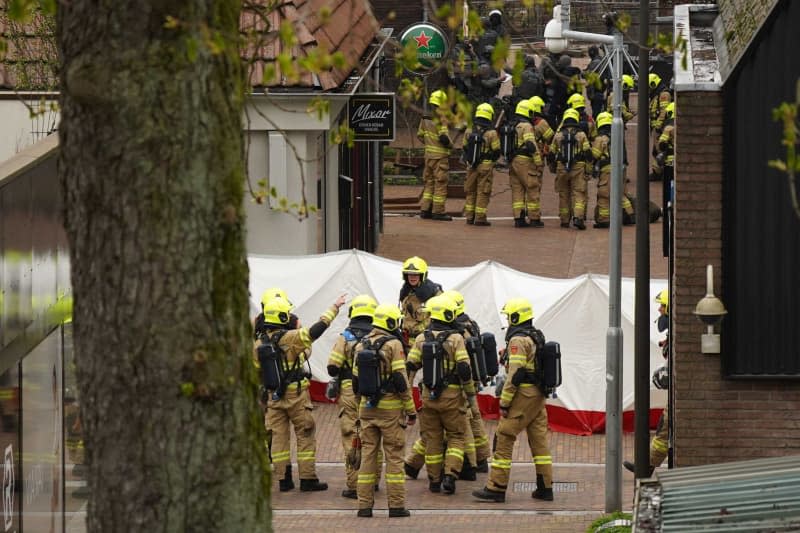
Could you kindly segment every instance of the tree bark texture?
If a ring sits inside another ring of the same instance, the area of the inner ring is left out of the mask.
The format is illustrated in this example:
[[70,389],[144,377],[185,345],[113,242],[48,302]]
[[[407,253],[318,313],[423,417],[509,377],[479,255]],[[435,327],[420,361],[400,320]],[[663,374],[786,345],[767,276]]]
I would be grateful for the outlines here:
[[91,492],[87,523],[89,532],[142,531],[269,531],[269,478],[262,418],[256,402],[257,376],[252,364],[243,204],[244,169],[241,120],[244,90],[243,71],[238,52],[240,0],[71,0],[58,3],[57,40],[62,64],[59,174],[65,206],[64,216],[71,252],[76,368]]

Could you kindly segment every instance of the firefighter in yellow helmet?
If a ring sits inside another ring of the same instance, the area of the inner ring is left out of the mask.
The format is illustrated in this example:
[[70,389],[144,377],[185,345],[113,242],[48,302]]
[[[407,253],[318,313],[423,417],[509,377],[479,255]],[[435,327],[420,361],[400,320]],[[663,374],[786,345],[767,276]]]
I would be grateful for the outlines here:
[[[472,481],[476,480],[476,472],[488,473],[488,465],[487,460],[490,455],[489,441],[479,410],[470,408],[467,413],[468,423],[465,427],[465,437],[464,462],[459,479]],[[456,305],[456,318],[453,324],[466,340],[471,337],[480,338],[480,329],[477,323],[465,313],[465,302],[462,294],[454,290],[447,290],[442,295],[453,300]],[[407,476],[415,480],[421,468],[425,462],[426,443],[421,436],[414,443],[411,450],[406,456],[404,468]],[[477,392],[480,385],[477,381],[474,385]],[[470,400],[465,397],[466,402]]]
[[528,185],[530,191],[531,201],[528,207],[529,223],[531,227],[543,227],[544,224],[541,219],[541,191],[543,175],[544,162],[549,150],[549,145],[553,139],[554,133],[548,122],[544,117],[544,102],[540,96],[533,96],[528,101],[531,112],[531,122],[533,127],[534,141],[537,151],[541,157],[533,159],[529,168]]
[[273,433],[271,453],[274,471],[283,478],[279,480],[279,490],[283,492],[294,489],[290,457],[290,425],[294,427],[297,440],[297,457],[301,491],[327,490],[327,484],[318,480],[315,467],[315,423],[311,411],[311,401],[308,389],[309,382],[305,372],[306,357],[313,341],[320,337],[336,316],[345,299],[342,294],[311,328],[289,329],[292,304],[283,298],[271,298],[264,303],[264,329],[256,349],[261,375],[263,392],[262,399],[267,405],[267,421]]
[[[464,153],[473,160],[467,161],[467,172],[464,187],[466,197],[463,212],[467,224],[473,224],[477,226],[488,226],[492,224],[487,220],[487,210],[492,190],[494,162],[500,157],[500,140],[493,124],[494,110],[489,103],[478,104],[474,117],[474,126],[467,129],[464,135]],[[475,142],[477,138],[472,137],[473,132],[480,136],[481,142]],[[474,150],[474,154],[467,153]]]
[[658,74],[650,73],[649,78],[649,108],[651,133],[654,133],[651,154],[655,158],[651,170],[649,178],[652,181],[656,181],[661,180],[665,162],[658,157],[659,151],[659,140],[663,128],[666,115],[666,108],[672,101],[672,95],[669,89]]
[[[634,114],[630,111],[628,103],[630,91],[634,88],[634,80],[631,75],[625,74],[622,78],[622,87],[623,93],[621,101],[621,106],[620,110],[623,121],[626,124],[633,118]],[[613,113],[613,92],[609,92],[607,98],[606,107],[609,113]],[[599,116],[595,117],[596,121]]]
[[[464,459],[466,416],[467,405],[472,409],[477,409],[472,373],[463,337],[454,327],[457,305],[451,298],[441,295],[429,299],[425,305],[429,311],[431,319],[430,327],[418,336],[408,356],[407,367],[411,374],[421,369],[423,374],[421,395],[423,407],[420,412],[420,431],[425,444],[425,463],[429,481],[429,491],[437,493],[454,494],[455,484],[462,470]],[[443,440],[446,431],[447,447],[446,453]]]
[[428,101],[431,106],[431,113],[423,116],[418,129],[417,136],[425,147],[423,179],[424,184],[420,215],[421,218],[448,221],[453,218],[445,213],[445,205],[449,175],[449,161],[452,145],[445,113],[448,98],[446,92],[440,89],[432,92]]
[[405,479],[403,471],[403,458],[405,446],[405,427],[416,422],[416,412],[405,367],[405,354],[399,331],[402,314],[395,305],[382,304],[376,307],[372,322],[373,329],[356,346],[356,363],[353,369],[353,388],[360,397],[359,413],[361,424],[362,460],[358,475],[357,489],[359,504],[358,517],[371,517],[378,471],[380,467],[379,453],[382,445],[386,455],[386,481],[389,517],[406,517],[411,515],[405,507]]
[[557,163],[556,178],[556,189],[559,195],[559,215],[562,227],[569,227],[571,213],[573,225],[580,230],[585,230],[586,191],[587,185],[585,174],[585,161],[591,159],[591,146],[587,136],[579,127],[580,114],[576,109],[567,109],[563,115],[562,123],[551,144],[550,151],[554,154]]
[[428,299],[441,293],[442,289],[440,285],[428,279],[428,265],[422,258],[415,256],[407,259],[403,264],[402,275],[404,282],[399,294],[400,307],[403,313],[402,331],[406,343],[411,342],[416,336],[427,328],[429,321],[429,317],[423,306]]
[[[595,214],[594,228],[608,228],[610,219],[610,203],[611,149],[611,129],[613,118],[609,112],[601,112],[598,116],[597,121],[599,133],[592,146],[592,155],[594,159],[594,173],[598,177],[597,194],[597,210]],[[635,224],[634,208],[626,194],[622,194],[623,225]]]
[[[265,303],[273,298],[282,298],[291,304],[291,301],[284,290],[278,287],[270,287],[263,291],[260,302],[262,312],[255,318],[253,323],[254,327],[254,340],[258,340],[264,327],[264,314],[263,312]],[[295,325],[294,324],[297,320],[297,316],[290,313],[290,329],[294,329]]]
[[[370,295],[361,294],[351,300],[348,315],[350,320],[348,325],[336,340],[328,359],[327,370],[334,384],[338,384],[338,391],[329,390],[336,387],[329,387],[328,395],[330,399],[335,399],[339,408],[339,424],[344,457],[348,456],[356,431],[356,425],[358,418],[358,399],[353,391],[352,384],[356,345],[372,330],[372,320],[378,303]],[[353,468],[345,460],[346,488],[341,492],[344,498],[357,499],[357,486],[358,470]]]
[[650,73],[648,77],[649,97],[650,126],[653,131],[660,132],[667,105],[672,101],[672,95],[668,87],[657,73]]
[[584,96],[579,93],[573,93],[568,99],[568,104],[570,108],[578,111],[579,115],[579,126],[589,139],[591,143],[597,135],[597,127],[592,116],[588,115],[586,111],[586,102]]
[[[253,320],[255,348],[259,345],[259,340],[265,332],[264,309],[265,304],[273,298],[281,298],[292,304],[284,290],[278,287],[271,287],[264,290],[261,297],[261,312]],[[264,411],[264,421],[266,433],[266,440],[271,462],[272,436],[272,431],[269,425],[265,401],[260,403]],[[291,312],[289,322],[287,329],[296,329],[299,325],[299,318]],[[254,350],[254,363],[257,369],[260,366]]]
[[536,345],[532,323],[533,313],[531,303],[525,298],[517,297],[507,301],[500,312],[507,317],[509,327],[506,334],[506,344],[505,354],[508,359],[508,378],[504,383],[499,403],[501,416],[496,432],[496,446],[486,487],[471,493],[478,499],[496,502],[504,502],[510,476],[512,454],[517,435],[526,431],[536,471],[537,488],[532,494],[532,498],[553,501],[552,480],[552,459],[547,440],[547,415],[544,396],[534,378]]
[[531,122],[531,109],[528,100],[522,100],[517,104],[513,118],[515,122],[516,142],[513,155],[510,162],[509,178],[512,194],[512,210],[515,223],[515,227],[531,227],[527,219],[529,214],[528,210],[530,207],[532,213],[534,208],[539,209],[540,204],[539,189],[535,189],[529,181],[529,177],[531,165],[543,165],[542,156],[535,141],[533,126]]
[[[659,316],[656,321],[659,332],[667,332],[665,339],[660,341],[659,345],[662,349],[662,354],[667,363],[655,371],[652,378],[653,384],[659,389],[668,389],[670,376],[669,365],[669,292],[665,289],[656,294],[655,301],[658,305]],[[661,465],[668,454],[669,444],[669,405],[667,405],[662,412],[657,425],[656,433],[650,444],[649,464],[648,477],[652,475],[655,468]],[[631,472],[635,472],[635,464],[629,461],[623,461],[623,466]]]
[[665,118],[663,124],[663,128],[658,139],[658,154],[657,159],[663,159],[664,178],[668,184],[674,177],[674,151],[675,129],[674,118],[675,120],[675,102],[671,102],[666,106],[665,113]]

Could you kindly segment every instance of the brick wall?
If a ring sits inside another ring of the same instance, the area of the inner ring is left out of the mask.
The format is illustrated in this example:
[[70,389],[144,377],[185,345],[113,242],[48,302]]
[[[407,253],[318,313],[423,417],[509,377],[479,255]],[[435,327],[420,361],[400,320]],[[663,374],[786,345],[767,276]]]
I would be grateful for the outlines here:
[[[774,456],[800,454],[800,394],[795,383],[746,380],[722,380],[720,356],[701,354],[700,337],[706,328],[693,313],[696,304],[706,293],[706,264],[714,265],[714,288],[717,295],[721,294],[722,255],[723,103],[721,92],[678,92],[676,104],[675,252],[672,307],[673,320],[674,364],[674,447],[675,465],[679,467]],[[726,327],[724,319],[720,327]]]
[[710,415],[713,405],[721,405],[720,397],[728,394],[720,380],[720,361],[718,356],[707,356],[700,353],[700,336],[705,329],[693,313],[697,301],[705,295],[706,265],[711,263],[715,269],[715,286],[719,287],[721,252],[722,123],[723,109],[721,92],[685,92],[676,95],[675,194],[675,252],[672,303],[674,364],[674,453],[676,466],[685,466],[713,462],[709,455],[722,448],[727,425],[719,424],[721,417]]

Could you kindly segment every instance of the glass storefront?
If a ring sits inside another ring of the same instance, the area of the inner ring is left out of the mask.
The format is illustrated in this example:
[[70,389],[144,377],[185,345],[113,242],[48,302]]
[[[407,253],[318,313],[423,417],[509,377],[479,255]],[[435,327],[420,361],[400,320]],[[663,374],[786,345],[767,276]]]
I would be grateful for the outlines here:
[[87,486],[84,480],[83,445],[75,382],[74,357],[72,338],[69,256],[60,216],[60,198],[56,172],[56,143],[52,140],[43,148],[32,147],[37,157],[36,165],[30,165],[27,158],[6,162],[1,168],[9,173],[0,176],[0,449],[4,462],[2,477],[2,517],[0,533],[12,532],[81,533],[85,531]]

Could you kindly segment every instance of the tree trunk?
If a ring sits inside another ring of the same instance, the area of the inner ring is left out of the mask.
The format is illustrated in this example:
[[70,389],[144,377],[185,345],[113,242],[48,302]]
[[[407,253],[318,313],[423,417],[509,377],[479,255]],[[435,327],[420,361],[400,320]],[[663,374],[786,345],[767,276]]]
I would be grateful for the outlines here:
[[71,256],[76,366],[91,494],[87,523],[89,532],[134,531],[269,531],[269,479],[262,418],[256,402],[257,377],[251,359],[251,328],[248,316],[248,272],[244,242],[242,113],[244,82],[237,41],[241,0],[117,0],[105,2],[74,0],[58,3],[57,40],[62,63],[59,170]]

